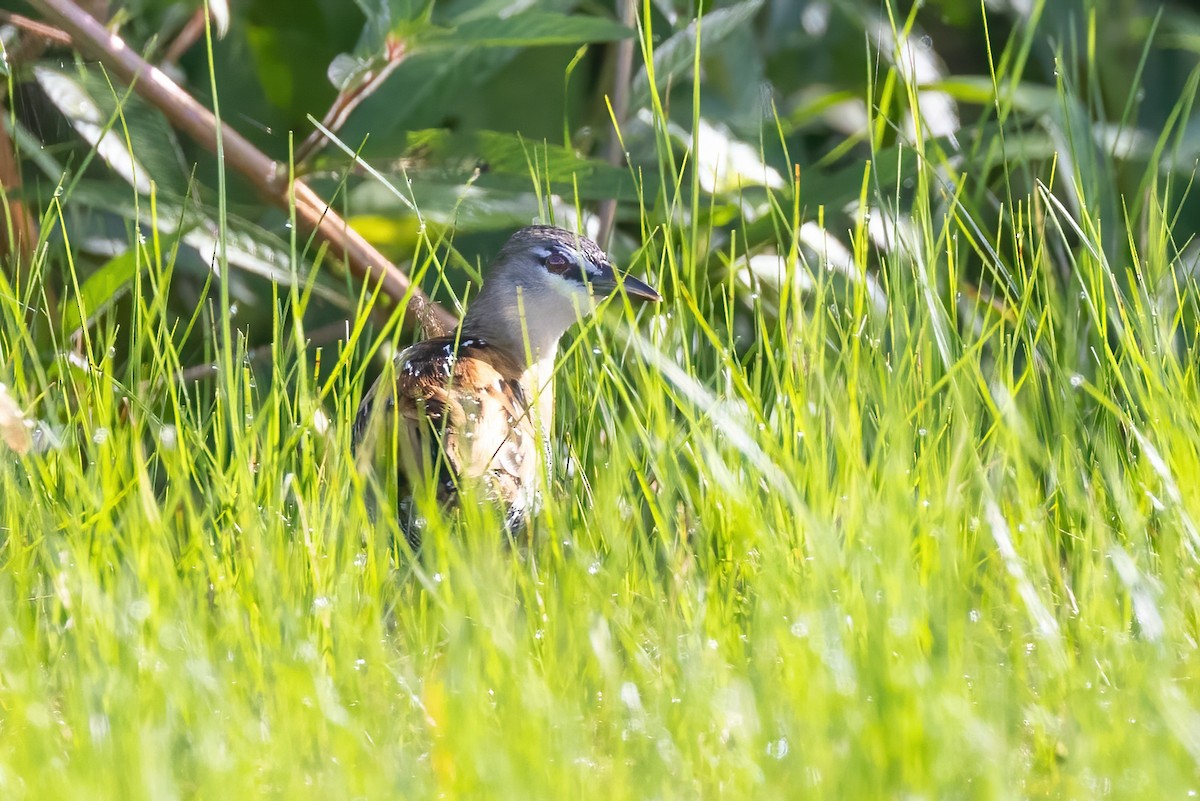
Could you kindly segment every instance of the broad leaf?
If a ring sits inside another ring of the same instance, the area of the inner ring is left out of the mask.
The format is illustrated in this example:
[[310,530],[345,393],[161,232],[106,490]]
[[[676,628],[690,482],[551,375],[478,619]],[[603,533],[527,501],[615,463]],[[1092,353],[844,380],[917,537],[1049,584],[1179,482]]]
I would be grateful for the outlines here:
[[544,186],[548,182],[554,191],[573,193],[577,188],[582,198],[635,197],[633,181],[628,170],[580,156],[568,148],[524,139],[516,134],[494,131],[481,131],[463,134],[437,129],[409,133],[404,150],[407,160],[424,170],[439,170],[475,180],[483,186],[515,188],[531,192],[535,181]]
[[148,105],[127,88],[117,84],[110,85],[97,69],[68,69],[47,63],[34,66],[34,76],[50,100],[61,112],[76,131],[114,171],[141,194],[148,194],[151,181],[174,192],[182,192],[187,183],[182,152],[174,133],[160,112]]
[[422,37],[422,47],[440,44],[457,47],[522,47],[556,45],[570,45],[614,41],[632,37],[634,32],[618,22],[600,17],[570,15],[548,12],[534,11],[503,18],[475,19],[463,23],[452,29]]
[[[132,198],[125,194],[112,192],[112,188],[104,184],[80,182],[70,196],[75,207],[86,206],[104,214],[115,214],[146,227],[156,223],[159,232],[167,236],[180,235],[184,244],[194,250],[200,262],[210,269],[216,269],[219,226],[211,210],[200,207],[194,202],[163,195],[156,197],[155,216],[151,217],[149,203],[142,203],[135,208]],[[255,223],[231,214],[224,232],[226,257],[231,267],[285,286],[295,283],[303,284],[307,279],[307,270],[300,266],[293,269],[290,250],[287,242]],[[350,304],[344,294],[318,282],[314,288],[314,294],[331,303],[344,307]],[[81,226],[83,221],[76,221],[75,228]]]
[[63,306],[63,331],[72,332],[88,324],[99,314],[110,306],[129,289],[138,269],[138,255],[135,248],[131,248],[111,259],[98,270],[87,277],[79,288],[79,296]]
[[[656,83],[660,91],[670,83],[693,67],[698,37],[702,53],[723,40],[749,22],[762,6],[762,0],[745,0],[733,6],[712,11],[702,16],[698,26],[695,20],[655,48],[653,61]],[[648,104],[650,95],[648,71],[643,67],[635,77],[632,101],[634,109]]]
[[[472,231],[517,228],[528,224],[539,215],[538,198],[532,191],[522,193],[505,190],[495,190],[463,183],[451,184],[423,181],[413,190],[424,220],[440,225]],[[379,184],[373,182],[361,185],[350,193],[350,205],[356,215],[377,215],[394,221],[412,214],[395,195]],[[366,227],[377,235],[384,230],[377,220]],[[409,227],[402,224],[395,230],[403,232]],[[361,228],[357,216],[353,219],[357,228]]]

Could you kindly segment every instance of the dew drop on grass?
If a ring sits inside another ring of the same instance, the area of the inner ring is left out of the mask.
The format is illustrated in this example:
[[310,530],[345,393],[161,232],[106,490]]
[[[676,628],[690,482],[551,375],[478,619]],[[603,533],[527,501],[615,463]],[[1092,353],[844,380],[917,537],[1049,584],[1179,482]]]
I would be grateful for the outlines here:
[[174,450],[177,444],[177,430],[174,425],[168,424],[163,426],[159,431],[159,441],[161,446],[167,450]]
[[1069,380],[1072,387],[1077,388],[1081,387],[1085,380],[1083,376],[1077,373],[1071,376]]
[[600,561],[594,561],[588,566],[588,571],[589,575],[597,575],[600,570]]
[[138,622],[142,622],[148,619],[153,611],[150,602],[145,599],[140,599],[130,604],[128,612],[130,618]]
[[922,36],[919,42],[920,47],[925,50],[930,50],[933,46],[933,40],[931,36],[927,35]]
[[786,737],[780,737],[779,739],[768,743],[766,749],[767,755],[777,760],[781,760],[786,757],[789,751],[789,744]]
[[92,438],[93,442],[98,445],[103,443],[109,438],[109,432],[107,428],[103,427],[99,427],[95,429]]
[[108,739],[111,729],[109,719],[107,715],[100,713],[89,715],[89,732],[93,743],[99,743]]

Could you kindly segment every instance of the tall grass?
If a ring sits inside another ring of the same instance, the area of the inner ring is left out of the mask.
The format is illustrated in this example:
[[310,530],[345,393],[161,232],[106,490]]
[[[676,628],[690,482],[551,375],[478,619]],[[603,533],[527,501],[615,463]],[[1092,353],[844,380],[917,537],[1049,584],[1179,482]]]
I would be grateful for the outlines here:
[[[390,518],[369,513],[373,478],[357,473],[348,435],[369,352],[395,334],[358,327],[339,347],[312,351],[288,326],[306,312],[305,292],[279,292],[270,364],[250,362],[235,335],[215,381],[179,382],[178,330],[162,304],[175,257],[153,236],[135,248],[140,265],[128,321],[102,315],[77,343],[59,342],[53,359],[31,350],[40,286],[52,267],[44,247],[18,286],[0,285],[0,379],[46,427],[38,453],[0,453],[0,791],[5,798],[324,797],[1183,797],[1196,792],[1200,739],[1197,638],[1200,456],[1194,278],[1177,267],[1171,218],[1179,193],[1148,173],[1150,205],[1142,219],[1106,218],[1094,211],[1114,169],[1065,150],[1058,174],[1032,186],[1011,175],[1012,193],[985,219],[970,201],[978,188],[932,140],[901,151],[916,180],[904,197],[881,195],[870,166],[849,244],[850,278],[800,246],[802,227],[823,215],[801,184],[774,197],[778,280],[752,276],[734,235],[715,281],[697,243],[711,239],[675,154],[656,98],[663,164],[680,177],[644,206],[680,210],[672,227],[645,218],[646,244],[631,268],[666,287],[664,307],[639,312],[615,302],[561,355],[557,463],[531,542],[510,546],[494,509],[468,504],[459,516],[432,519],[425,550],[413,559]],[[1007,276],[1006,290],[960,292],[967,263]],[[915,87],[881,66],[901,108],[921,117]],[[201,308],[192,324],[215,327],[226,316]],[[43,222],[71,241],[54,204]],[[416,271],[439,269],[437,250],[425,250]],[[892,236],[879,245],[870,232],[882,222]],[[1060,103],[1078,102],[1064,80]]]

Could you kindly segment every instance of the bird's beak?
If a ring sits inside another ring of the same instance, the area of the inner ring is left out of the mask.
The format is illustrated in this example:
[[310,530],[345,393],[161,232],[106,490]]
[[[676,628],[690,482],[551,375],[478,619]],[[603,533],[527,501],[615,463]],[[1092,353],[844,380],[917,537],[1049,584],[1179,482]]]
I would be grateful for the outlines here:
[[630,275],[617,273],[610,265],[604,265],[598,274],[589,276],[590,282],[595,294],[610,295],[621,289],[629,298],[655,303],[660,302],[664,299],[653,287]]

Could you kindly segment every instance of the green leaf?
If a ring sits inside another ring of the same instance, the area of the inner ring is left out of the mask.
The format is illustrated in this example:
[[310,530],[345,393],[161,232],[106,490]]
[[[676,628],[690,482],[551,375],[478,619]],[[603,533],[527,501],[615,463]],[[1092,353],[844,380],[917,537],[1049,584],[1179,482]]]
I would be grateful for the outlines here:
[[404,150],[408,159],[423,168],[448,172],[476,180],[483,186],[515,186],[505,178],[517,178],[517,187],[532,192],[535,180],[543,186],[548,182],[554,191],[573,192],[577,186],[582,198],[632,197],[633,181],[628,171],[594,159],[585,158],[565,147],[525,139],[516,134],[496,131],[480,131],[468,133],[454,133],[441,129],[409,132]]
[[422,45],[427,47],[442,44],[453,46],[490,47],[525,47],[555,45],[572,45],[614,41],[632,37],[634,32],[618,22],[601,17],[562,14],[549,12],[529,12],[499,19],[478,19],[465,22],[452,29],[428,35],[422,39]]
[[1053,88],[1026,82],[1014,86],[1007,82],[994,87],[991,78],[984,76],[955,76],[955,77],[923,84],[921,90],[943,92],[959,102],[991,107],[996,101],[996,91],[998,87],[1001,103],[1010,105],[1014,109],[1030,114],[1049,114],[1060,106],[1060,98]]
[[405,130],[430,127],[439,124],[458,97],[473,85],[490,77],[511,58],[510,51],[491,49],[467,50],[416,53],[404,61],[376,92],[365,99],[338,133],[349,146],[356,148],[363,142],[367,141],[367,152],[382,153],[386,156],[394,157],[397,137],[402,137]]
[[340,91],[344,91],[358,81],[375,65],[372,60],[361,58],[347,53],[343,53],[336,56],[329,65],[327,72],[327,76],[331,84]]
[[[406,170],[388,175],[396,186],[404,186],[408,178],[417,204],[425,220],[466,230],[492,230],[523,226],[539,214],[538,190],[559,196],[565,206],[572,206],[576,197],[583,201],[617,198],[629,200],[637,199],[637,187],[628,170],[583,157],[568,148],[524,139],[515,134],[492,131],[453,133],[439,128],[408,133],[403,148]],[[410,211],[394,193],[376,181],[367,181],[350,190],[350,205],[354,214],[387,217],[409,217]],[[642,180],[649,195],[657,193],[657,177],[648,173]],[[388,228],[377,221],[372,221],[373,230]],[[402,225],[396,228],[403,233],[408,229]]]
[[[510,230],[527,225],[540,214],[538,198],[531,190],[523,193],[505,190],[495,190],[463,183],[451,184],[423,181],[414,191],[417,203],[425,220],[438,225],[451,226],[461,231]],[[374,221],[362,221],[363,216],[377,216],[392,223],[391,229],[404,234],[409,228],[398,221],[411,213],[395,195],[377,182],[363,183],[350,193],[350,205],[356,215],[350,219],[357,229],[370,231],[372,240],[382,244],[389,244],[390,237],[384,232],[388,229]]]
[[[735,5],[712,11],[704,15],[698,23],[694,19],[687,27],[673,35],[655,48],[653,60],[656,83],[660,91],[680,75],[692,69],[698,37],[702,54],[709,48],[717,44],[747,24],[761,8],[763,0],[745,0]],[[632,99],[634,108],[647,105],[650,97],[648,72],[643,66],[635,78]]]
[[79,288],[79,295],[71,302],[63,305],[63,329],[68,332],[72,332],[84,326],[111,305],[128,289],[138,270],[138,255],[135,248],[131,248],[111,259],[98,270],[86,278]]
[[[214,209],[204,207],[193,201],[162,194],[156,195],[155,216],[151,216],[148,204],[135,205],[129,193],[113,192],[112,187],[106,184],[84,181],[76,185],[69,198],[74,208],[89,207],[102,214],[114,214],[148,228],[154,223],[162,234],[173,237],[178,234],[187,247],[195,251],[200,262],[210,270],[216,263],[218,237],[224,235],[226,258],[231,267],[244,273],[255,275],[283,286],[304,285],[308,279],[308,270],[302,266],[292,267],[292,259],[288,243],[259,224],[233,214],[228,214],[224,230],[218,226]],[[339,307],[345,307],[349,302],[343,292],[317,282],[313,290],[315,295]]]
[[186,185],[187,175],[182,152],[174,133],[160,112],[147,104],[128,89],[117,84],[110,85],[97,68],[68,69],[44,61],[33,68],[38,84],[79,135],[92,146],[103,161],[141,194],[148,194],[151,181],[174,192],[181,193]]

